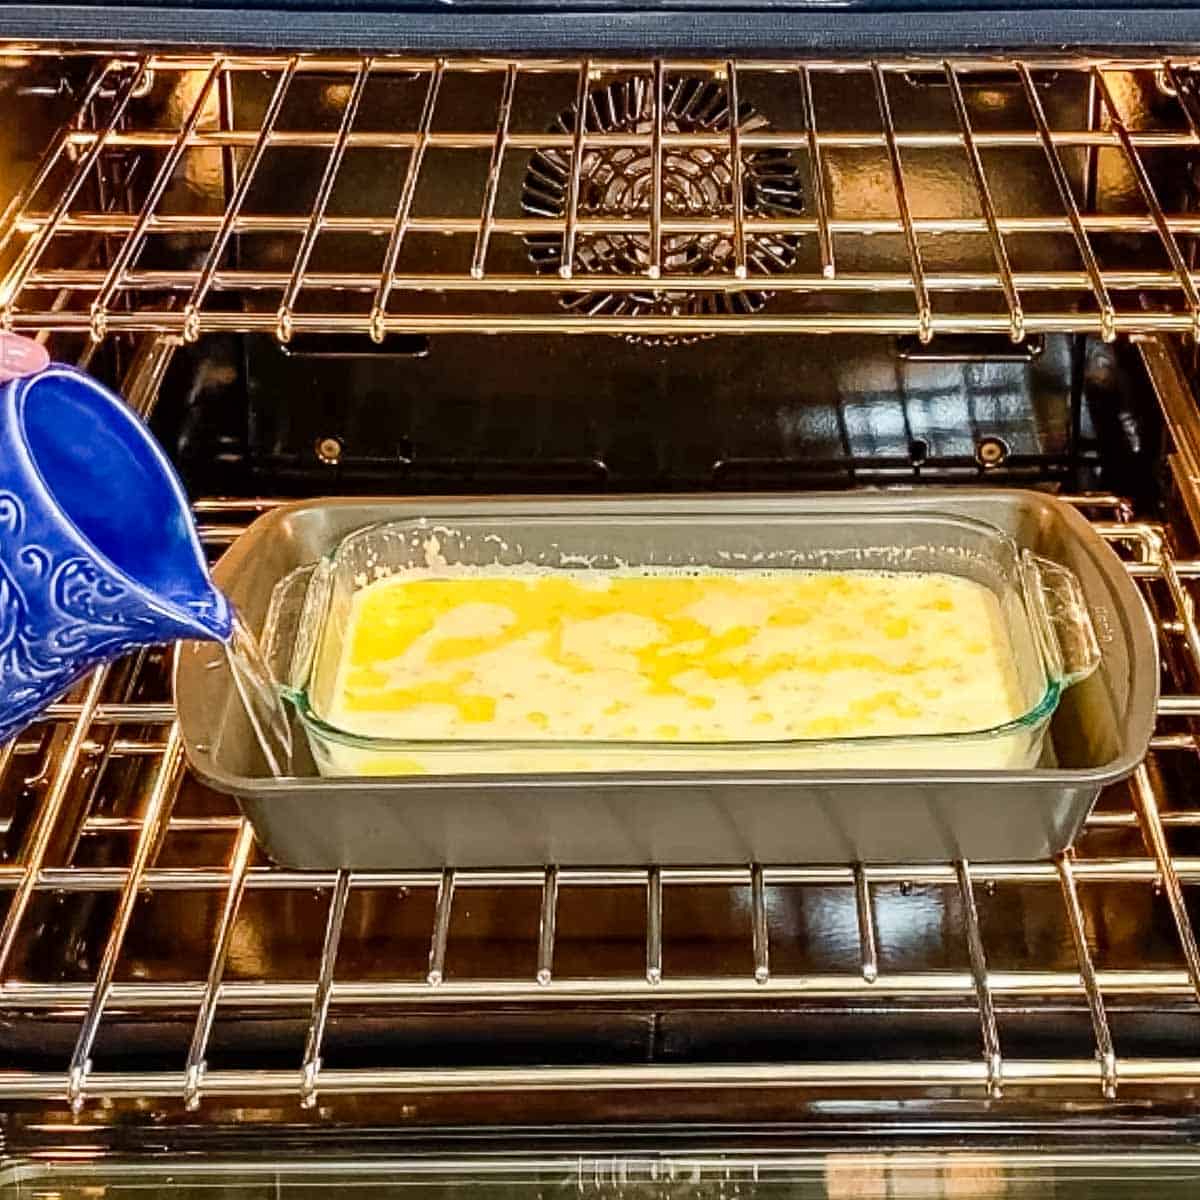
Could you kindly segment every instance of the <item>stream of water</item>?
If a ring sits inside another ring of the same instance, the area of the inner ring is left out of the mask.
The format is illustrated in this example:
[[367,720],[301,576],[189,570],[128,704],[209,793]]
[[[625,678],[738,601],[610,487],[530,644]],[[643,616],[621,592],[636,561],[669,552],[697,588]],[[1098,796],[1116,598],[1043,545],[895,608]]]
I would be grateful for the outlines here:
[[233,630],[230,639],[224,646],[227,661],[239,696],[272,775],[284,778],[292,773],[293,740],[288,714],[278,690],[273,674],[257,639],[235,607],[233,611]]

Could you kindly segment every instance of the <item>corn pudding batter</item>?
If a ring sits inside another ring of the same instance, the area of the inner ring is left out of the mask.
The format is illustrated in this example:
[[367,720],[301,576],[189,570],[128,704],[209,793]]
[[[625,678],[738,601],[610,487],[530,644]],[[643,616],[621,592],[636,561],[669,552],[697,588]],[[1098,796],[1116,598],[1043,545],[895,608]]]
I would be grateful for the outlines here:
[[452,567],[399,572],[369,584],[354,595],[327,721],[351,733],[392,739],[645,741],[708,743],[927,734],[982,730],[1007,722],[1026,709],[998,599],[979,583],[949,574],[780,570],[605,571]]

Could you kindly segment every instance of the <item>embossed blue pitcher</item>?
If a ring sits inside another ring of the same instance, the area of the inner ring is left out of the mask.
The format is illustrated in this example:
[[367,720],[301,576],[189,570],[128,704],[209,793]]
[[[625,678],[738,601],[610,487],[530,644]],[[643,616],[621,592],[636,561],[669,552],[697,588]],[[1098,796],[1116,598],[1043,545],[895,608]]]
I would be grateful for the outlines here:
[[8,383],[0,390],[0,744],[15,734],[92,667],[138,647],[182,639],[229,640],[232,626],[231,608],[210,581],[184,490],[162,448],[126,404],[83,372],[53,364],[40,372]]

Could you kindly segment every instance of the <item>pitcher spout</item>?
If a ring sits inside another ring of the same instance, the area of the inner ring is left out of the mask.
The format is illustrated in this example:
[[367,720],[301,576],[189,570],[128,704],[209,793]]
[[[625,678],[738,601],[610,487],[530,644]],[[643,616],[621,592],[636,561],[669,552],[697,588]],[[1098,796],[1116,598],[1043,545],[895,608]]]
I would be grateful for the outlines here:
[[214,589],[206,596],[187,602],[184,608],[195,630],[192,636],[198,640],[207,640],[227,643],[232,639],[234,620],[232,608],[227,598],[220,592]]

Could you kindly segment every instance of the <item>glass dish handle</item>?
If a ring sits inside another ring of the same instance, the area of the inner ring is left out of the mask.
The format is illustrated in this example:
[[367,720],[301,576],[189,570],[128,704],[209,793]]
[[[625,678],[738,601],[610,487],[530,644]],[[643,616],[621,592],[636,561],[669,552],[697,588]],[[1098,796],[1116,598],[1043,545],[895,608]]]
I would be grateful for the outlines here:
[[327,563],[322,561],[297,568],[281,579],[273,590],[264,631],[264,650],[268,664],[283,694],[294,701],[307,686],[325,606],[322,593],[329,588],[330,574]]
[[1085,679],[1095,671],[1101,660],[1100,647],[1081,584],[1073,571],[1026,550],[1023,557],[1027,588],[1039,629],[1048,668],[1055,677],[1068,687]]

